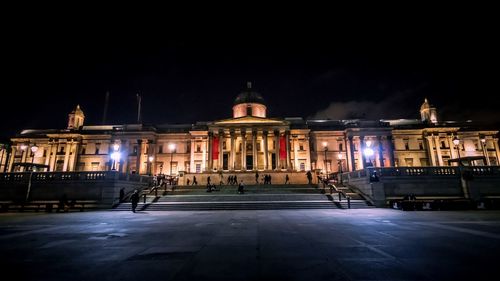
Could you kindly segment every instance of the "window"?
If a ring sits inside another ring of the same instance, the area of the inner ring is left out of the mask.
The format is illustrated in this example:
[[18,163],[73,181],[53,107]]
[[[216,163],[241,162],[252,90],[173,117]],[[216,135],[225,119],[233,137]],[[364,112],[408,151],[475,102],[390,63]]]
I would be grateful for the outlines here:
[[201,171],[201,164],[200,163],[196,163],[196,173],[200,173]]
[[95,154],[97,154],[95,155],[99,154],[100,144],[96,144]]
[[409,139],[403,139],[404,144],[405,146],[405,150],[409,150]]
[[441,142],[441,148],[444,148],[442,149],[446,148],[445,141],[441,141],[440,144]]
[[85,162],[79,162],[77,165],[77,171],[85,171]]
[[425,149],[423,147],[423,143],[422,139],[418,139],[418,141],[419,149],[421,150]]
[[163,153],[163,145],[159,145],[158,149],[158,153],[161,153],[159,154]]
[[61,154],[65,152],[65,147],[63,146],[60,147],[60,152]]
[[201,144],[196,144],[196,152],[201,152]]
[[339,143],[338,148],[339,146],[339,151],[343,151],[343,144],[341,143]]
[[299,149],[300,151],[304,151],[304,148],[303,143],[299,143]]
[[99,164],[101,163],[97,162],[92,162],[91,165],[91,170],[94,171],[98,171],[99,169]]
[[178,162],[172,162],[172,169],[171,173],[173,174],[177,174],[178,170]]
[[81,149],[81,154],[84,155],[86,154],[86,147],[84,144]]
[[305,171],[305,163],[304,162],[300,162],[300,171]]
[[413,158],[405,158],[405,165],[408,167],[412,167],[413,165]]

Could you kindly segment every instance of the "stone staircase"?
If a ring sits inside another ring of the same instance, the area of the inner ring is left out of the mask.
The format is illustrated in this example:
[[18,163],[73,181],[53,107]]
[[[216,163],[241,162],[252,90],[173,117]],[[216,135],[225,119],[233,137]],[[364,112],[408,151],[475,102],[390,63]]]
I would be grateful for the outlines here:
[[349,186],[343,185],[337,185],[337,189],[346,195],[350,197],[350,201],[342,195],[339,199],[338,193],[334,193],[330,195],[332,200],[339,208],[346,209],[357,209],[376,208],[372,204],[361,195],[353,190]]
[[[143,203],[143,196],[136,210],[157,211],[178,211],[187,210],[191,211],[212,210],[261,210],[284,209],[334,209],[347,207],[347,201],[336,202],[334,196],[329,196],[329,194],[322,194],[321,190],[309,185],[249,185],[245,186],[245,194],[237,194],[237,186],[225,185],[217,186],[217,191],[207,192],[205,186],[177,186],[173,191],[169,186],[166,192],[162,189],[158,191],[158,198],[153,192],[146,195],[146,203]],[[122,203],[113,210],[120,211],[131,211],[131,203]],[[355,199],[351,201],[351,208],[362,208],[364,200],[357,200]]]

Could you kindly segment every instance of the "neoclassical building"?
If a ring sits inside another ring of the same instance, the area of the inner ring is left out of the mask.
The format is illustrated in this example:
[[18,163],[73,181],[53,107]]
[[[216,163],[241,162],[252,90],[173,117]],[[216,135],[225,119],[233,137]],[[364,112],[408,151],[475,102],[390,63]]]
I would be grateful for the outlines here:
[[439,120],[437,110],[426,99],[420,109],[421,119],[375,120],[305,120],[301,118],[268,118],[266,105],[263,97],[252,89],[251,83],[247,83],[247,88],[236,97],[232,108],[233,116],[229,119],[178,125],[166,124],[86,125],[84,111],[78,106],[69,114],[67,129],[24,130],[10,140],[10,145],[2,145],[0,153],[0,172],[22,172],[36,164],[36,169],[47,171],[91,171],[114,170],[126,173],[153,174],[189,174],[213,172],[296,171],[314,171],[318,173],[332,173],[352,171],[369,166],[383,167],[404,166],[438,166],[457,165],[459,161],[465,165],[500,165],[498,130],[467,122],[448,122]]

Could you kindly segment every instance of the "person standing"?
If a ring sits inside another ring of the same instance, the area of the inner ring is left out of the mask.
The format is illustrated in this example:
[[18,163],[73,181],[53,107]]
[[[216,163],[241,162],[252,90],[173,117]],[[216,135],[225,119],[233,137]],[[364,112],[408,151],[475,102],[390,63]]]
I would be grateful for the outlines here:
[[255,176],[255,180],[256,184],[258,184],[259,176],[258,172],[256,170]]
[[131,197],[132,209],[132,210],[135,214],[136,210],[139,200],[139,195],[138,190],[134,190],[134,191]]
[[289,178],[288,174],[286,174],[285,179],[285,184],[289,184]]
[[239,194],[243,194],[244,192],[244,188],[243,181],[242,179],[238,186],[238,192]]
[[197,183],[196,176],[193,176],[193,181],[192,185],[197,185]]

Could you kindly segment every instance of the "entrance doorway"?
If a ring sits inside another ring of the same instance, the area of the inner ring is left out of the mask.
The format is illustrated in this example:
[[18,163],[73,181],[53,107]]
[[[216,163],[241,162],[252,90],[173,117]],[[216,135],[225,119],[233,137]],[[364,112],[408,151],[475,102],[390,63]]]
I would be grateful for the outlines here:
[[272,166],[272,170],[275,170],[276,168],[276,153],[272,153],[272,162],[271,160]]
[[226,153],[224,153],[223,156],[223,165],[222,169],[225,170],[229,170],[228,165],[228,161],[229,155]]
[[253,170],[253,156],[251,155],[247,155],[246,158],[246,170]]

